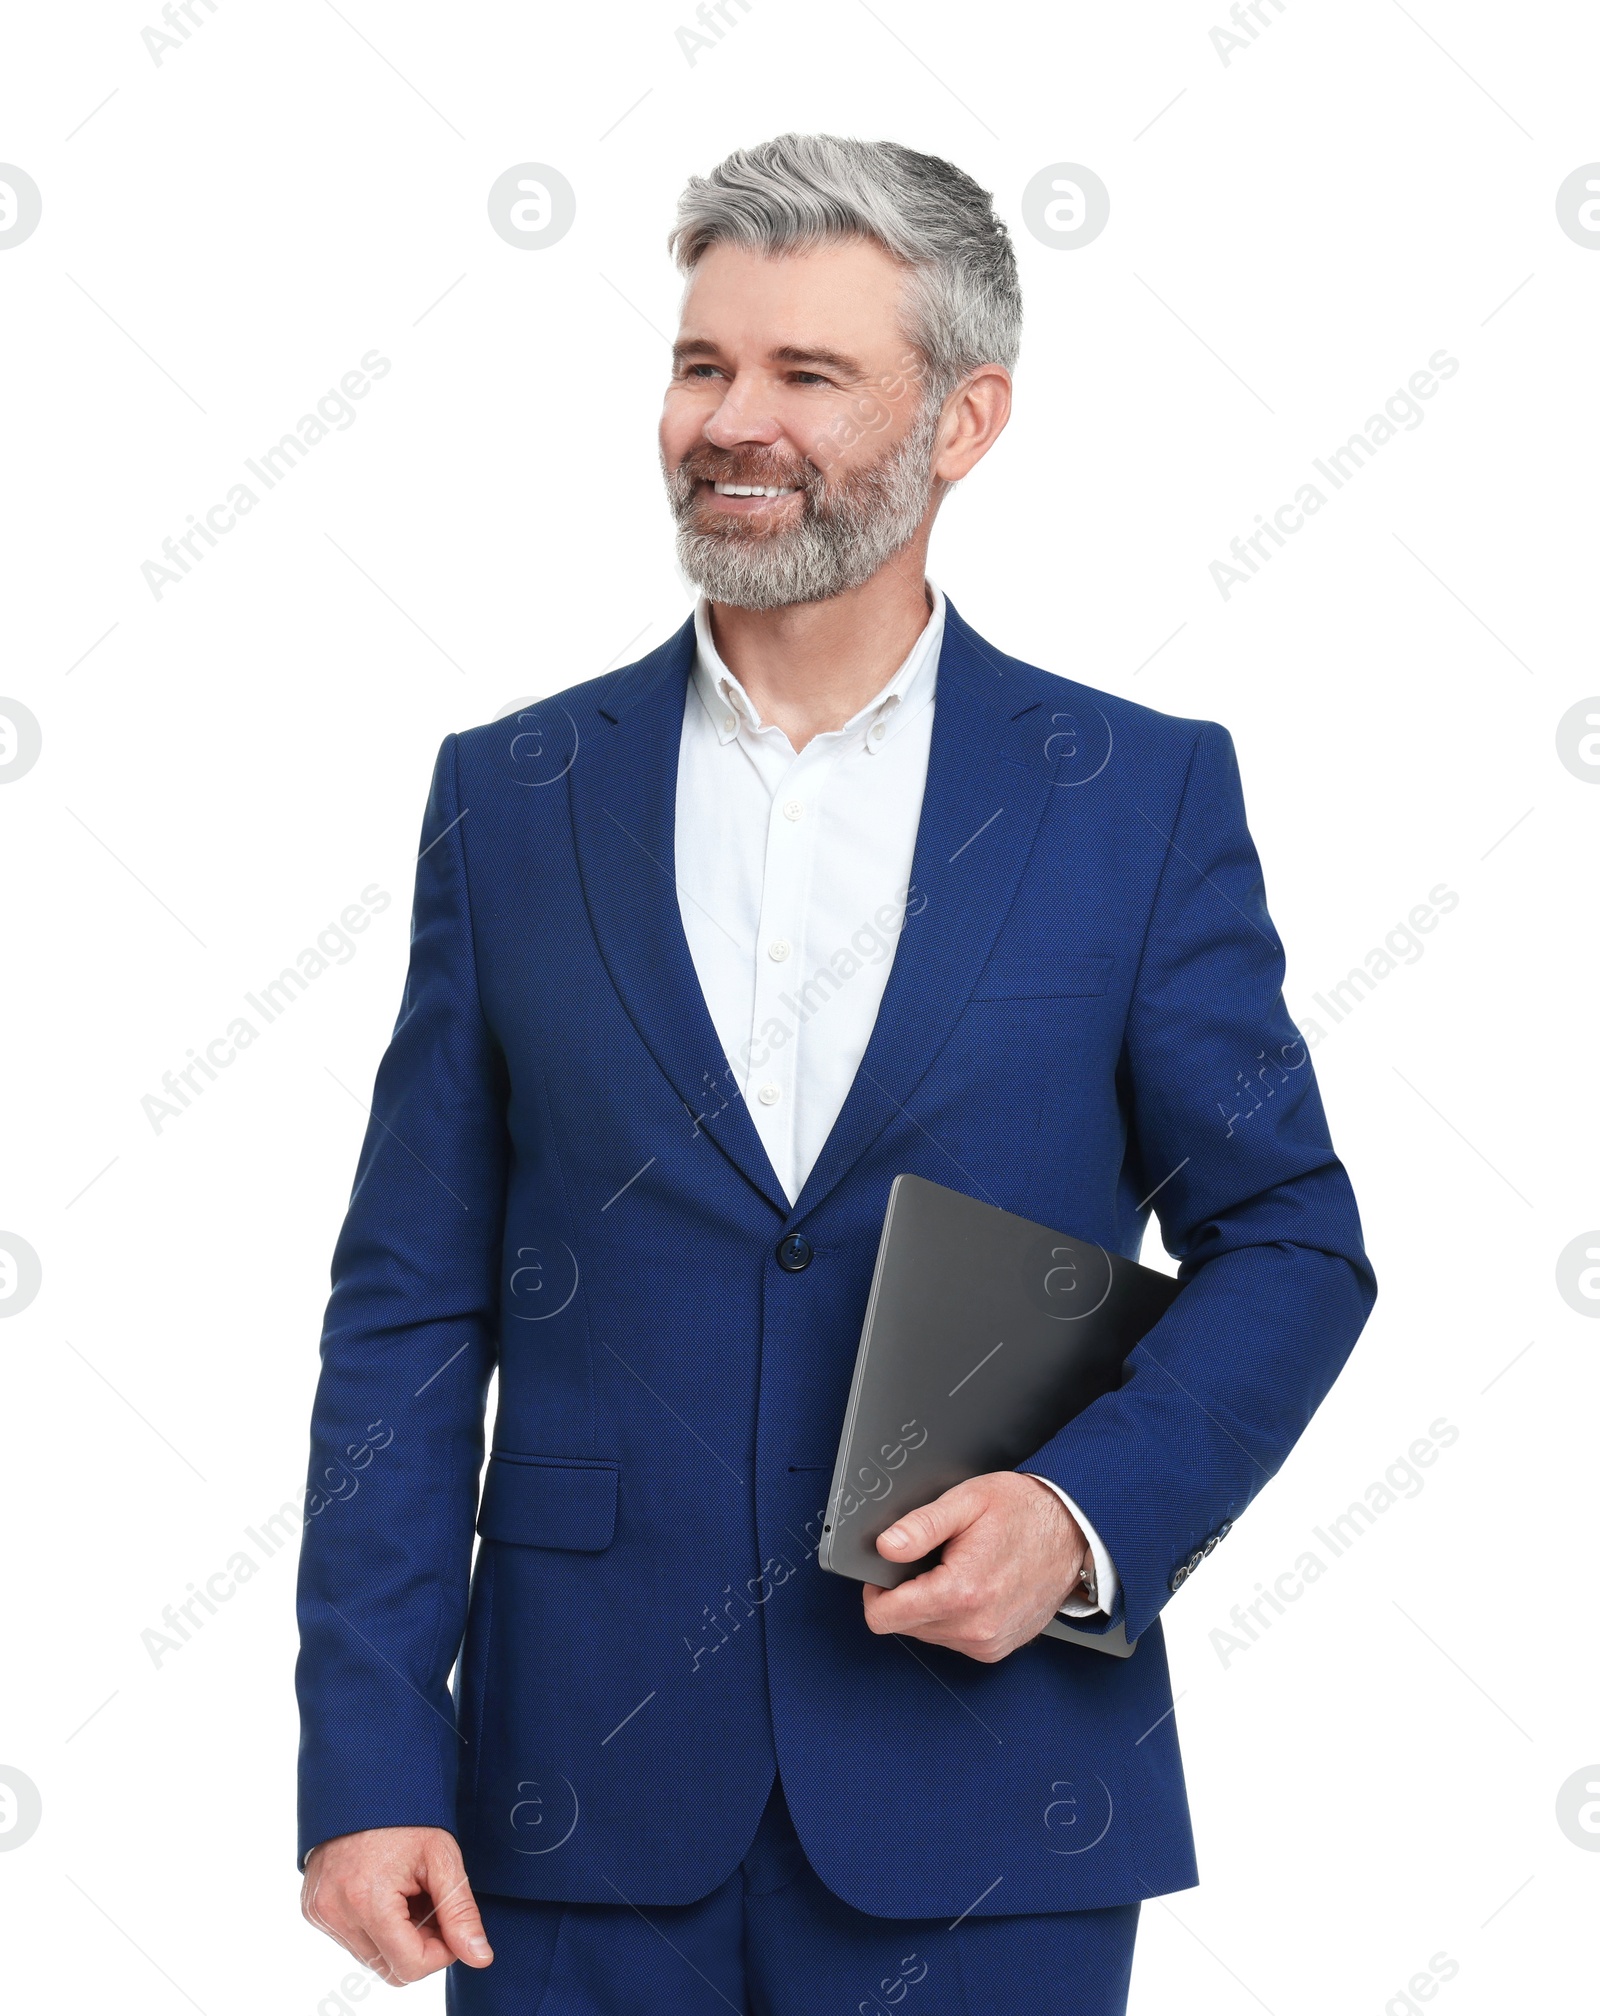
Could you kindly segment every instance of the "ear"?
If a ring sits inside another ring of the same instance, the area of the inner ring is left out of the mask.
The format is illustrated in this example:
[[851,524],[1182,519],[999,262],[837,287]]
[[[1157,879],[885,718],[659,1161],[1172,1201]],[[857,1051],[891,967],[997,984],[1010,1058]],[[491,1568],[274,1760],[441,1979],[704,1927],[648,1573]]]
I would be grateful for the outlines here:
[[1012,385],[1010,373],[997,363],[980,366],[949,395],[944,405],[932,473],[942,481],[953,482],[965,477],[990,449],[1006,425],[1011,413]]

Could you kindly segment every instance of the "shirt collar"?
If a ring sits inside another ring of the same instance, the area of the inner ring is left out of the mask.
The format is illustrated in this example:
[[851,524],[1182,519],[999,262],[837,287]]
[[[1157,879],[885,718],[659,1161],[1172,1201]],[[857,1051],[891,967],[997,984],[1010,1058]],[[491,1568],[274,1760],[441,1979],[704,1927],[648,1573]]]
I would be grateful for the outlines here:
[[[930,580],[926,583],[933,602],[929,618],[903,662],[879,693],[839,728],[814,739],[834,739],[876,754],[933,696],[946,610],[944,593]],[[775,724],[763,723],[754,702],[720,657],[713,639],[708,600],[702,594],[695,609],[696,653],[693,675],[695,687],[719,739],[724,745],[737,739],[742,727],[749,735],[783,736]]]

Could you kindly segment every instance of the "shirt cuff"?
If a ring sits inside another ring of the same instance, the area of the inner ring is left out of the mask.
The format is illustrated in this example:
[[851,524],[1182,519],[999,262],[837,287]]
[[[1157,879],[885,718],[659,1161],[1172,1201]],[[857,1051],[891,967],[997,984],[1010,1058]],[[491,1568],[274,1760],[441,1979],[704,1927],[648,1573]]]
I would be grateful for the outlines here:
[[1036,1472],[1027,1472],[1057,1495],[1083,1532],[1093,1561],[1099,1598],[1093,1601],[1082,1591],[1069,1598],[1056,1614],[1072,1618],[1087,1618],[1111,1614],[1119,1590],[1119,1581],[1115,1567],[1100,1537],[1083,1511],[1061,1487]]

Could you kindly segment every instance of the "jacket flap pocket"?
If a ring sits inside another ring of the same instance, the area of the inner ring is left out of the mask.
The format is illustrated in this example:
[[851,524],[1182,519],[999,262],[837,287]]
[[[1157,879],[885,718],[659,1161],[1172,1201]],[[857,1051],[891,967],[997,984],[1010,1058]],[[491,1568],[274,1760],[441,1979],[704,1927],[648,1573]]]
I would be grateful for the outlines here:
[[618,1465],[606,1461],[527,1457],[495,1453],[490,1458],[476,1528],[484,1538],[520,1545],[587,1551],[604,1550],[613,1538],[618,1484]]
[[976,1000],[1043,998],[1104,994],[1114,961],[1107,955],[1000,954],[990,960],[980,975],[971,997]]

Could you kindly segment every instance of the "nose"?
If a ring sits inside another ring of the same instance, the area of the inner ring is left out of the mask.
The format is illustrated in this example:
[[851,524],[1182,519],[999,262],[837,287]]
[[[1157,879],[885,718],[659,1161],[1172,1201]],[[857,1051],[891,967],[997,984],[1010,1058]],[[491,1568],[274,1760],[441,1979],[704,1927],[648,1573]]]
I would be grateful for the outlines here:
[[714,446],[728,450],[741,445],[772,446],[782,437],[782,426],[758,385],[742,374],[734,378],[704,425],[704,437]]

